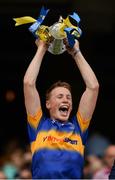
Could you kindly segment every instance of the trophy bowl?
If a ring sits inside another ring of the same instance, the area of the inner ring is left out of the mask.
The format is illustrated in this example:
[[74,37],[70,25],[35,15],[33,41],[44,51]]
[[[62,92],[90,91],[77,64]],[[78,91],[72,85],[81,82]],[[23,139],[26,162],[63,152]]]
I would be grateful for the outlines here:
[[65,44],[64,46],[63,39],[66,38],[66,34],[63,30],[63,32],[60,30],[62,25],[62,23],[60,22],[56,22],[55,24],[49,27],[49,32],[53,38],[53,40],[50,44],[48,50],[49,52],[55,55],[62,54],[65,50],[66,52]]

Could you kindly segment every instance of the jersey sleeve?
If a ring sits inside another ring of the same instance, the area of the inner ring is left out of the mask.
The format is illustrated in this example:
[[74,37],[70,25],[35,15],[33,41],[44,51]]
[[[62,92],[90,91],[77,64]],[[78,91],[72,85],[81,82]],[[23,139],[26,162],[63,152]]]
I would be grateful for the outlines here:
[[29,125],[36,129],[37,129],[38,126],[43,113],[42,114],[42,109],[40,109],[42,108],[38,109],[37,113],[33,116],[32,116],[29,114],[27,114],[27,118]]
[[88,128],[90,123],[90,119],[83,119],[81,114],[79,113],[81,112],[77,112],[77,114],[76,114],[79,125],[82,133],[86,132],[86,131]]

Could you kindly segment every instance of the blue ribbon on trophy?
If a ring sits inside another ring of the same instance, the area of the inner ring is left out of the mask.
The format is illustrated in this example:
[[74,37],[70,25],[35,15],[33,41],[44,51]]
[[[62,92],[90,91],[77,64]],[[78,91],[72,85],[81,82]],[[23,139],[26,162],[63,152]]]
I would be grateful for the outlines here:
[[[68,40],[68,42],[71,48],[73,47],[75,43],[75,39],[79,38],[81,36],[82,32],[80,28],[79,27],[80,18],[77,13],[73,12],[73,14],[66,17],[66,19],[62,18],[62,16],[60,16],[59,20],[51,26],[49,27],[42,24],[46,16],[49,11],[49,9],[44,9],[46,8],[42,7],[40,13],[40,14],[37,20],[29,16],[26,16],[18,18],[14,18],[14,19],[16,22],[15,26],[16,26],[29,23],[34,23],[29,27],[29,31],[37,38],[39,38],[48,43],[49,43],[49,46],[48,51],[55,55],[63,53],[66,49],[64,43],[63,44],[63,39],[67,38]],[[72,24],[70,19],[73,19],[76,24],[76,26]]]
[[38,18],[35,22],[36,23],[33,23],[29,28],[30,33],[31,31],[37,38],[37,35],[35,33],[39,28],[46,16],[49,10],[50,9],[45,10],[44,7],[42,7],[40,13],[39,17]]

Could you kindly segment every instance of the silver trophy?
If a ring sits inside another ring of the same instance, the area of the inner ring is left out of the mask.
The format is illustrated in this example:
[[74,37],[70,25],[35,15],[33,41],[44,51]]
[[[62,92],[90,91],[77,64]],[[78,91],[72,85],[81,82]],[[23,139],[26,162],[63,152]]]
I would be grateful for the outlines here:
[[65,32],[61,33],[61,25],[62,27],[61,16],[58,23],[57,21],[54,25],[53,25],[49,27],[49,32],[53,38],[53,40],[50,44],[48,50],[49,52],[55,55],[62,54],[65,50],[66,52],[66,48],[63,42],[63,39],[66,38],[66,34]]

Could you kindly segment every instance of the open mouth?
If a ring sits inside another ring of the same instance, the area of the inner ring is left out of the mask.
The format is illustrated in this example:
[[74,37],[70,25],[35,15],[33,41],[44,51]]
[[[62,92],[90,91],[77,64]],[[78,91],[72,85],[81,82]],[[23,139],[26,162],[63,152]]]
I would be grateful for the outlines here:
[[60,110],[61,115],[67,116],[68,115],[69,107],[66,105],[61,106],[59,108],[59,112]]

